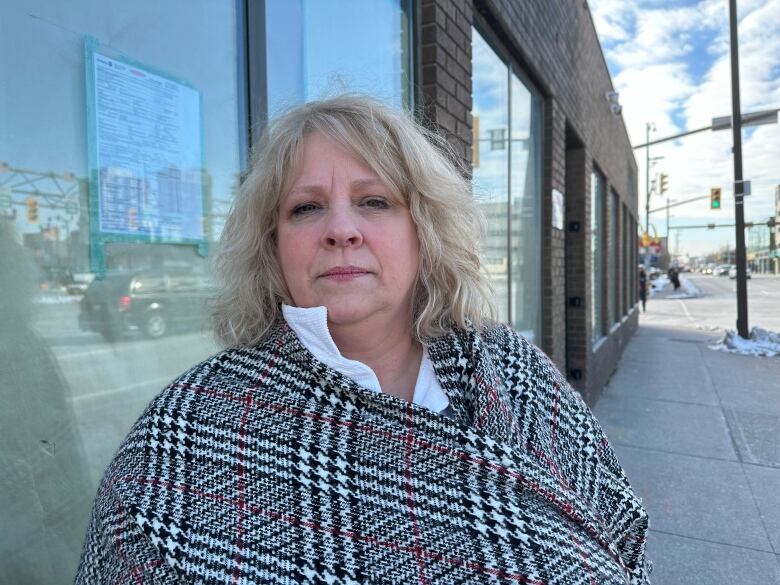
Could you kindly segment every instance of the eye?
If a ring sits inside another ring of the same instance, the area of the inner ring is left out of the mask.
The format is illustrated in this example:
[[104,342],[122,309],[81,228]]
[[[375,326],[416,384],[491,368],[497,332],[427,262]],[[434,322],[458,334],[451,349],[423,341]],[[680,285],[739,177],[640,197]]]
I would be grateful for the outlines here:
[[371,209],[385,209],[389,208],[390,204],[385,198],[381,197],[371,197],[365,199],[362,204],[367,207]]
[[309,202],[297,205],[292,209],[291,214],[293,216],[302,216],[315,211],[319,207],[314,203]]

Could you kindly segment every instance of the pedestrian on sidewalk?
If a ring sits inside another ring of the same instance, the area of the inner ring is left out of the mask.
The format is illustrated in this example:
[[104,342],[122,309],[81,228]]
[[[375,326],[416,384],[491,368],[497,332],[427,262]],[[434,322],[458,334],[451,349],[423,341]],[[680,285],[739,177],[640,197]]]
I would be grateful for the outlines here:
[[675,291],[677,291],[680,287],[679,274],[678,270],[676,266],[670,266],[668,271],[668,275],[669,279],[673,285]]
[[644,266],[640,264],[639,267],[638,289],[639,294],[639,298],[642,304],[642,311],[645,312],[646,311],[647,289],[647,274],[645,271]]

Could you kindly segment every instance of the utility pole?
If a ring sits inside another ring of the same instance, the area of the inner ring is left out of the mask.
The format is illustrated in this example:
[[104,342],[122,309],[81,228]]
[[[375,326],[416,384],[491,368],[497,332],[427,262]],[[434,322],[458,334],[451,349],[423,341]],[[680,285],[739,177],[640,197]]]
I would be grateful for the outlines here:
[[746,268],[746,256],[744,227],[744,204],[742,164],[742,147],[741,134],[742,120],[740,102],[737,20],[737,13],[736,0],[729,0],[730,42],[732,90],[732,119],[733,141],[735,211],[736,227],[736,268],[737,276],[736,280],[737,298],[737,332],[743,339],[749,339]]
[[666,202],[666,228],[667,254],[669,257],[669,261],[671,264],[671,249],[670,228],[669,223],[670,225],[670,219],[669,208],[670,200],[667,195]]
[[[649,233],[649,210],[650,188],[650,179],[649,175],[650,167],[650,159],[649,144],[646,148],[646,210],[645,233]],[[649,135],[651,129],[655,130],[655,125],[650,122],[646,122],[646,144],[649,143]]]
[[[649,234],[650,194],[650,164],[651,160],[650,157],[649,144],[646,147],[646,205],[645,228],[644,232],[645,236]],[[655,131],[655,127],[654,123],[648,122],[646,124],[646,143],[649,143],[649,134],[651,130]],[[645,247],[645,252],[643,260],[643,263],[647,269],[649,264],[647,249]]]

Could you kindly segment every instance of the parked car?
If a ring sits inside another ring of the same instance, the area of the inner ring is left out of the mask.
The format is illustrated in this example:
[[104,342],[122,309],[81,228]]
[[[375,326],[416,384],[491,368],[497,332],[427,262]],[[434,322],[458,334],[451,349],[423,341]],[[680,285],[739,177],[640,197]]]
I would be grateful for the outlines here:
[[106,340],[115,341],[125,332],[139,330],[148,338],[158,338],[177,328],[194,329],[206,325],[206,302],[213,292],[210,281],[204,276],[185,270],[119,272],[106,274],[105,278],[93,280],[82,297],[78,320],[80,329],[100,333]]
[[[736,266],[732,266],[729,271],[728,275],[730,279],[736,279],[737,277],[737,271]],[[751,269],[748,267],[746,267],[746,279],[750,279],[752,275]]]
[[726,276],[729,274],[730,270],[733,266],[729,264],[724,264],[719,266],[718,266],[716,270],[716,274],[719,276]]

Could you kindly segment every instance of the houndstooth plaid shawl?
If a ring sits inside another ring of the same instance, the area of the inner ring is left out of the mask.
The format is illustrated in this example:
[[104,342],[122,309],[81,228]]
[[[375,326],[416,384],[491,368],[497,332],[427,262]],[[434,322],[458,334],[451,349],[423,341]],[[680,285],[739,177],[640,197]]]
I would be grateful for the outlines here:
[[170,384],[151,404],[128,435],[100,484],[76,584],[129,583],[469,583],[580,584],[647,583],[644,553],[647,518],[594,417],[547,357],[504,325],[482,333],[471,329],[454,331],[429,345],[429,354],[442,387],[450,398],[453,420],[391,396],[368,391],[313,358],[286,324],[282,324],[258,347],[227,349],[192,369]]

